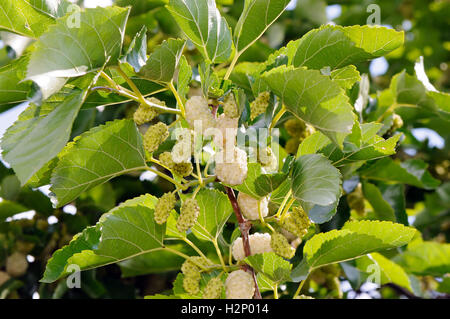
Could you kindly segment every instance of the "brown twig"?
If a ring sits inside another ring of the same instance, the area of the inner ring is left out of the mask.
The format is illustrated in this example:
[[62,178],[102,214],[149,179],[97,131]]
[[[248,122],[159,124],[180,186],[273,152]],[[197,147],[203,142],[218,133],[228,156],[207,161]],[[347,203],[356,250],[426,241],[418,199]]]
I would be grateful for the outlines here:
[[389,287],[399,294],[406,296],[409,299],[423,299],[420,297],[415,295],[408,290],[404,288],[393,283],[387,283],[381,286],[388,287]]
[[[245,256],[247,257],[251,255],[249,240],[249,231],[251,227],[251,223],[243,218],[240,208],[238,204],[233,190],[229,187],[225,187],[227,192],[228,197],[231,203],[239,225],[239,227],[243,241],[243,245]],[[257,282],[255,273],[252,267],[246,265],[243,266],[244,270],[248,270],[252,275],[254,281],[255,287],[255,296],[254,294],[255,299],[262,299]]]

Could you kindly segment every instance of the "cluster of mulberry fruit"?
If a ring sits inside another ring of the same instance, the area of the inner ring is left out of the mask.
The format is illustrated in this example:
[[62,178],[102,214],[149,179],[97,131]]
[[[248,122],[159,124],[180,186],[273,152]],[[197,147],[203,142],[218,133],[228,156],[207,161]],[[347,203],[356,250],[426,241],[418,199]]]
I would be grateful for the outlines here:
[[193,171],[193,166],[191,162],[184,162],[176,163],[173,161],[172,154],[169,152],[164,152],[159,155],[159,160],[162,165],[172,171],[173,173],[182,177],[189,176]]

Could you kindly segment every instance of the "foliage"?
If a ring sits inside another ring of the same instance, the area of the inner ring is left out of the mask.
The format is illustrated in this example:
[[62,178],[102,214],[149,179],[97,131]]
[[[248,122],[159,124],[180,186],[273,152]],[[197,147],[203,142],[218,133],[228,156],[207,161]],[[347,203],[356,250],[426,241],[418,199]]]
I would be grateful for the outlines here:
[[[227,298],[226,288],[218,294],[229,273],[240,268],[254,275],[255,297],[294,298],[301,294],[319,298],[351,298],[366,280],[377,282],[381,298],[408,296],[432,298],[448,293],[450,216],[449,152],[450,122],[448,17],[449,1],[380,1],[381,25],[368,25],[367,1],[341,3],[301,0],[295,2],[258,0],[232,1],[196,0],[141,1],[118,0],[110,7],[85,8],[67,1],[24,1],[0,0],[0,36],[5,46],[0,52],[0,114],[26,104],[26,108],[2,136],[0,171],[0,298],[27,298],[38,292],[41,298],[201,298],[209,282],[214,279],[214,295]],[[248,243],[249,233],[283,234],[296,253],[290,260],[276,254],[267,243]],[[444,142],[442,147],[432,147],[428,140],[420,141],[417,132],[432,129]],[[81,290],[67,288],[66,279],[76,269],[81,270]],[[377,76],[369,69],[375,59],[390,64],[385,74]],[[233,242],[241,236],[245,258],[235,262]],[[343,10],[332,24],[327,24],[326,7]],[[240,193],[249,195],[245,208],[238,198]],[[342,281],[350,282],[352,290],[341,291]],[[32,219],[20,218],[19,213],[34,212]],[[263,252],[251,255],[251,244],[255,250]],[[243,216],[259,216],[248,221]]]

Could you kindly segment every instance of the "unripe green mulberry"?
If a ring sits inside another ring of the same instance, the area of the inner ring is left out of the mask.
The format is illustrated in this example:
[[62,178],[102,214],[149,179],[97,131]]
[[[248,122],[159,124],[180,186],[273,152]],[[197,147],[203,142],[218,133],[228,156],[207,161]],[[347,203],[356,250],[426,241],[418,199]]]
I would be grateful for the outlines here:
[[206,286],[203,293],[203,299],[220,299],[222,292],[223,287],[223,283],[221,279],[219,277],[215,277],[210,280]]
[[189,176],[193,171],[193,167],[192,163],[180,162],[182,163],[175,163],[173,167],[172,166],[172,171],[176,174],[182,177]]
[[206,265],[206,261],[202,257],[198,256],[194,256],[186,260],[182,265],[181,270],[184,275],[183,282],[183,287],[188,293],[193,294],[197,294],[199,291],[199,284],[201,277],[201,268],[197,265]]
[[299,146],[300,144],[300,140],[297,138],[293,138],[295,137],[288,139],[285,145],[285,149],[287,153],[292,154],[296,154]]
[[8,274],[12,277],[19,277],[25,274],[28,268],[28,262],[25,255],[19,252],[15,252],[7,258],[6,263],[6,270]]
[[[145,123],[149,122],[153,119],[158,115],[158,113],[155,109],[150,106],[145,104],[141,104],[138,108],[133,115],[133,118],[136,124],[141,125]],[[148,100],[153,103],[158,105],[165,106],[165,102],[159,100],[153,97],[152,97],[148,99]]]
[[286,238],[281,234],[277,232],[276,232],[271,235],[271,247],[275,253],[282,257],[289,259],[291,259],[295,254],[295,249],[291,246]]
[[223,106],[223,110],[226,116],[230,118],[235,118],[239,117],[238,107],[237,106],[234,96],[235,95],[231,93],[225,97]]
[[187,258],[183,264],[182,263],[181,269],[182,273],[186,275],[192,272],[199,272],[202,270],[201,269],[198,265],[206,266],[206,262],[204,258],[199,256],[193,256],[188,259]]
[[186,274],[184,275],[183,282],[183,287],[185,291],[192,295],[193,295],[197,294],[200,290],[200,284],[201,274],[198,272],[191,272],[193,273]]
[[155,206],[154,218],[157,223],[161,224],[165,223],[172,209],[174,209],[176,202],[176,198],[175,193],[166,193],[160,198]]
[[306,129],[306,123],[296,118],[292,118],[288,120],[284,123],[285,130],[286,129],[288,133],[288,134],[294,137],[300,137],[305,129]]
[[200,209],[198,204],[196,200],[193,198],[187,198],[183,203],[181,207],[181,212],[176,224],[178,231],[182,232],[182,233],[186,231],[194,225],[196,221],[199,214]]
[[281,224],[281,228],[282,227],[293,234],[300,238],[304,236],[307,232],[310,225],[310,221],[307,215],[301,207],[294,207],[291,212],[290,211]]
[[182,177],[188,176],[192,173],[193,169],[193,166],[191,162],[185,163],[187,162],[176,163],[173,161],[172,156],[170,152],[163,152],[163,153],[159,155],[159,159],[162,165],[166,167],[174,173]]
[[144,136],[144,146],[147,151],[151,153],[157,150],[160,144],[166,140],[169,135],[169,133],[167,125],[161,122],[158,122],[157,124],[150,126]]
[[315,129],[310,125],[301,120],[296,118],[292,118],[292,119],[287,120],[284,124],[285,129],[287,130],[288,134],[296,138],[301,142],[306,138],[315,132]]
[[264,113],[266,110],[269,104],[270,94],[270,92],[266,91],[259,93],[259,94],[254,101],[250,103],[251,117],[250,115],[251,120],[253,120],[260,114]]
[[356,211],[358,215],[362,215],[361,216],[365,214],[365,204],[364,197],[361,184],[359,183],[353,192],[349,193],[347,196],[347,202],[350,208]]
[[159,155],[159,160],[163,166],[164,166],[170,169],[173,167],[174,163],[173,159],[172,161],[172,156],[170,152],[164,152]]

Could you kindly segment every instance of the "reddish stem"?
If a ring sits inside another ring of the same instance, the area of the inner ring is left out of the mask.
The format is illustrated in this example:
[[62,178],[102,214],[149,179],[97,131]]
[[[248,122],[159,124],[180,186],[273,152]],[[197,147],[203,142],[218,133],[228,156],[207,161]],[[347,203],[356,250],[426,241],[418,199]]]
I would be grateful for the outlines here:
[[[251,222],[245,220],[242,214],[233,190],[229,187],[225,187],[229,199],[231,203],[239,225],[239,227],[243,241],[243,245],[245,256],[247,257],[251,255],[249,240],[249,231],[251,228]],[[243,270],[249,271],[253,278],[255,286],[255,296],[254,294],[255,299],[262,299],[257,282],[255,273],[252,267],[248,265],[242,266]]]

